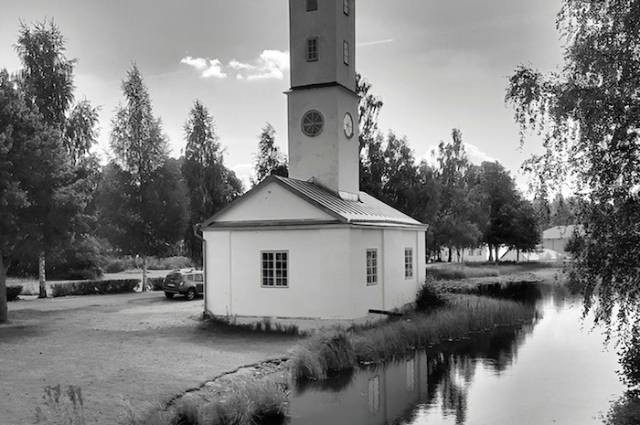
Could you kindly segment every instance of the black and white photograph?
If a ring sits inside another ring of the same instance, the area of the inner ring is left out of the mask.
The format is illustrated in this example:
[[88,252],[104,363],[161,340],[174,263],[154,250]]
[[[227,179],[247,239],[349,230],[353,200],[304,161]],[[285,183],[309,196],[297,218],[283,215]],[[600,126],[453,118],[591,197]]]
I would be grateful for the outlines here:
[[0,425],[640,425],[640,0],[0,0]]

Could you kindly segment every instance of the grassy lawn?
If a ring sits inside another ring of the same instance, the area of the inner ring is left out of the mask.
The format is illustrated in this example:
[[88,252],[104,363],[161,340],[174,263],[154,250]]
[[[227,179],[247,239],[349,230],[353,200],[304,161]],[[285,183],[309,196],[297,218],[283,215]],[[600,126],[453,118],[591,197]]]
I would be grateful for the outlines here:
[[237,333],[200,327],[199,320],[203,309],[202,300],[187,302],[180,298],[166,300],[162,293],[131,294],[73,297],[54,299],[19,301],[8,304],[11,323],[0,326],[1,389],[0,406],[0,424],[34,424],[37,407],[47,411],[43,398],[45,388],[60,385],[63,392],[70,386],[81,389],[86,423],[117,424],[130,406],[133,411],[142,411],[228,371],[269,358],[281,356],[298,339],[275,335]]

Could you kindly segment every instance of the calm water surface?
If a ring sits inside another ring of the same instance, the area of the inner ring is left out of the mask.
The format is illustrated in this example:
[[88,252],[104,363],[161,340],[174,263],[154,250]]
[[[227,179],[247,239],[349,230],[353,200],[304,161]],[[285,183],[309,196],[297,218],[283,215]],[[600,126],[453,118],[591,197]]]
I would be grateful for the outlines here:
[[537,309],[543,315],[532,324],[516,329],[502,329],[492,334],[418,353],[411,357],[382,367],[360,370],[352,374],[298,389],[291,399],[289,425],[361,425],[388,424],[427,425],[450,424],[486,425],[543,424],[584,425],[602,423],[599,416],[607,412],[610,403],[621,395],[624,389],[615,372],[618,366],[614,348],[604,348],[602,332],[592,329],[589,321],[581,322],[581,302],[550,291],[537,302]]

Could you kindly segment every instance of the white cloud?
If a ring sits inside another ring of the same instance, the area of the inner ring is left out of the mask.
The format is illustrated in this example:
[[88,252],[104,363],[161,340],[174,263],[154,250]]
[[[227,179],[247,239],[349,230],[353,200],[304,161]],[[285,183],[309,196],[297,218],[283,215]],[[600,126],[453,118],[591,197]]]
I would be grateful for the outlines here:
[[[494,162],[497,160],[484,152],[479,148],[475,145],[469,143],[463,142],[463,145],[468,159],[471,164],[479,165],[483,162]],[[426,160],[428,164],[432,166],[436,166],[437,164],[436,156],[438,151],[438,146],[430,146],[427,150],[427,152],[423,155],[422,159]]]
[[228,77],[229,71],[234,72],[236,80],[245,80],[249,81],[275,79],[280,80],[284,79],[285,74],[289,69],[289,52],[276,50],[263,50],[259,57],[254,60],[247,62],[241,62],[235,59],[229,61],[226,66],[218,59],[210,59],[199,57],[196,58],[189,56],[182,58],[180,62],[194,68],[200,72],[201,77],[206,78],[216,78],[223,79]]
[[200,72],[201,77],[206,78],[215,78],[222,79],[227,78],[227,74],[224,72],[222,62],[218,59],[208,59],[199,57],[195,58],[188,56],[181,59],[180,63],[185,64],[194,68]]
[[366,42],[357,43],[357,47],[365,47],[391,43],[395,40],[391,39],[381,39],[383,40],[378,40]]
[[280,80],[284,79],[285,72],[289,70],[289,52],[276,50],[264,50],[256,60],[249,62],[241,62],[234,59],[228,63],[229,67],[238,72],[238,79],[245,79],[249,81],[272,79]]
[[465,150],[468,158],[470,162],[474,164],[479,165],[483,162],[494,162],[497,160],[484,152],[480,150],[480,148],[472,144],[464,143]]
[[253,176],[253,169],[254,165],[249,163],[236,164],[238,165],[231,166],[231,168],[235,173],[237,177],[241,180],[244,186],[245,191],[251,189],[251,179]]

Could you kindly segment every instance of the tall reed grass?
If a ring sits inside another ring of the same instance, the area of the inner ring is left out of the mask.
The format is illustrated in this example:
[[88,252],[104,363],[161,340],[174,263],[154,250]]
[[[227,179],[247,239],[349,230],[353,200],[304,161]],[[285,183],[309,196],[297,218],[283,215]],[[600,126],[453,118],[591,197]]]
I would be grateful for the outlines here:
[[493,299],[470,295],[452,295],[448,297],[447,306],[427,314],[415,313],[398,320],[391,320],[377,327],[361,331],[345,332],[341,331],[313,336],[302,343],[292,352],[289,362],[292,377],[297,381],[325,379],[330,374],[352,369],[359,364],[375,363],[393,359],[411,352],[418,348],[434,345],[443,342],[462,338],[471,333],[489,330],[501,325],[514,325],[529,322],[536,316],[535,307],[511,301]]
[[132,410],[127,418],[121,421],[121,425],[253,425],[263,423],[271,423],[282,421],[288,413],[288,387],[286,383],[270,379],[233,382],[213,400],[196,394],[188,394],[182,397],[169,409],[154,409],[142,417],[135,416]]

